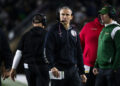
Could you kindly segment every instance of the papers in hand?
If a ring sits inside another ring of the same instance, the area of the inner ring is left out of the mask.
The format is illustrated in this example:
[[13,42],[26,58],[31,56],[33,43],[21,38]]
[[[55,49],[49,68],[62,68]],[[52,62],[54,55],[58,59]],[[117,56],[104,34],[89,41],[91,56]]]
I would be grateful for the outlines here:
[[85,73],[89,73],[90,71],[90,66],[84,65],[85,71]]
[[52,72],[53,71],[49,71],[50,80],[51,79],[58,79],[59,80],[64,79],[64,71],[59,71],[60,76],[59,77],[55,77]]

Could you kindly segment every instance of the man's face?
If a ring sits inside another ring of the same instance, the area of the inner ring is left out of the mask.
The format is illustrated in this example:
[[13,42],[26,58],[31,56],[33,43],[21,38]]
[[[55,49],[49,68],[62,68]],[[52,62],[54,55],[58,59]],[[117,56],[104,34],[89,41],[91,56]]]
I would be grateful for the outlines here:
[[60,12],[60,21],[65,24],[69,24],[73,17],[72,15],[72,11],[69,9],[61,9]]
[[105,24],[109,24],[111,19],[108,14],[102,14],[100,15],[102,23]]

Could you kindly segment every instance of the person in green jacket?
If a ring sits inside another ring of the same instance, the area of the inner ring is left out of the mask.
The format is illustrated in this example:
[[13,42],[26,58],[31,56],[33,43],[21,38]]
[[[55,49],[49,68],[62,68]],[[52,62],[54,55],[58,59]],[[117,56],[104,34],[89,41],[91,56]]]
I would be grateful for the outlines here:
[[116,11],[112,6],[108,5],[109,6],[105,6],[99,11],[101,18],[102,22],[105,26],[101,32],[99,36],[98,45],[97,57],[93,71],[94,74],[98,76],[96,78],[96,82],[95,86],[116,86],[120,85],[119,80],[120,82],[120,79],[118,79],[120,74],[120,28],[119,24],[115,21],[117,16]]

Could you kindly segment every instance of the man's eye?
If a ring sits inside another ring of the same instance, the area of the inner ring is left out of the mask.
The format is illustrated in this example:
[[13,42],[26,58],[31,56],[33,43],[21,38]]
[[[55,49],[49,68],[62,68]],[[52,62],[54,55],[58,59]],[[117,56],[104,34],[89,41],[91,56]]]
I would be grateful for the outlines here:
[[66,14],[66,16],[69,16],[69,14]]
[[64,16],[66,14],[61,14]]

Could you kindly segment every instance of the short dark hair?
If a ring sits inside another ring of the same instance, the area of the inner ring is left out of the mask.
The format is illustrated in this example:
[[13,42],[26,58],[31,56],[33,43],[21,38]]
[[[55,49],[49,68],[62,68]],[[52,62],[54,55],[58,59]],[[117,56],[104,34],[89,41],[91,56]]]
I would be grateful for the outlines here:
[[36,24],[38,23],[42,23],[45,27],[46,25],[46,16],[42,14],[38,13],[34,15],[33,18],[33,23],[37,23]]
[[58,10],[58,12],[59,14],[62,9],[67,9],[71,10],[71,11],[73,15],[73,12],[71,8],[67,6],[62,6],[64,7],[60,7]]

